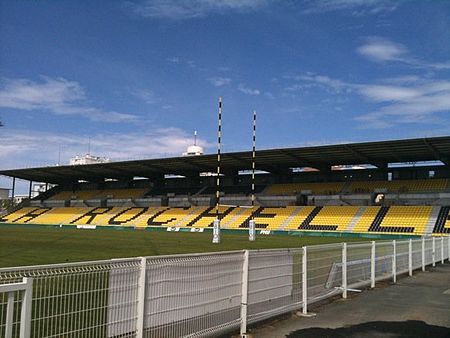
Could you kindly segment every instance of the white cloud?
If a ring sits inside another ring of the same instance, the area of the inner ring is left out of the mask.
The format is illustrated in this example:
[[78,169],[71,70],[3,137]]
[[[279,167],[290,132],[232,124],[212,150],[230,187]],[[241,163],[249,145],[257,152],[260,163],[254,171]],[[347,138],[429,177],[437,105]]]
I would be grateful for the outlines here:
[[419,63],[418,66],[429,67],[434,68],[438,70],[450,69],[450,61],[446,62],[434,63]]
[[225,85],[229,85],[232,81],[230,78],[220,77],[213,77],[208,79],[208,81],[212,84],[217,87],[220,87]]
[[167,61],[171,63],[176,63],[176,64],[180,63],[180,58],[178,57],[170,57],[172,58],[168,58]]
[[167,62],[171,64],[186,66],[194,69],[205,70],[204,68],[199,68],[193,60],[186,59],[179,57],[172,57],[167,59]]
[[382,63],[387,62],[398,62],[416,68],[429,68],[439,70],[450,69],[450,61],[446,62],[428,62],[420,60],[411,56],[407,48],[402,45],[380,37],[372,37],[367,39],[366,43],[358,47],[356,50],[359,54],[369,59],[369,60]]
[[400,101],[409,100],[416,97],[420,95],[420,90],[413,88],[396,86],[378,85],[360,85],[359,88],[360,93],[367,98],[373,101],[377,102],[396,101]]
[[[450,81],[423,79],[413,76],[409,76],[398,78],[383,79],[376,84],[351,83],[321,75],[308,74],[304,76],[289,77],[298,82],[297,85],[301,87],[307,85],[328,89],[335,94],[339,95],[343,93],[355,93],[367,101],[376,103],[380,107],[369,113],[361,115],[354,119],[361,123],[361,128],[386,128],[405,123],[442,123],[443,114],[449,117],[450,109]],[[296,85],[289,87],[287,88],[292,88]]]
[[6,83],[0,93],[0,106],[4,107],[28,110],[61,105],[66,102],[75,101],[84,98],[85,94],[78,83],[66,80],[62,78],[53,79],[49,78],[45,78],[43,83],[37,83],[30,80],[23,79],[5,80]]
[[219,68],[218,66],[218,71],[223,72],[227,72],[231,71],[231,68],[226,66],[220,66]]
[[380,82],[392,84],[404,84],[417,83],[421,80],[419,76],[413,75],[406,75],[404,76],[399,76],[382,79],[381,78]]
[[63,78],[55,78],[43,77],[41,83],[26,79],[7,79],[3,81],[3,85],[0,89],[0,108],[9,108],[21,110],[37,110],[46,111],[56,115],[79,115],[94,121],[109,122],[132,122],[137,120],[137,116],[130,114],[108,111],[87,105],[85,92],[77,82],[67,80]]
[[202,17],[216,13],[220,14],[228,12],[240,12],[253,11],[265,6],[273,0],[181,0],[145,0],[143,1],[133,2],[129,3],[132,10],[136,15],[149,18],[166,18],[179,20],[184,19],[190,19]]
[[131,91],[131,94],[136,97],[148,104],[154,104],[158,102],[159,100],[158,96],[152,91],[150,90],[140,89],[136,89]]
[[378,62],[391,61],[400,61],[404,59],[404,55],[407,53],[407,49],[402,45],[398,44],[386,39],[375,37],[369,38],[367,42],[361,46],[357,48],[357,52],[371,60]]
[[322,13],[338,11],[343,11],[355,16],[367,15],[393,12],[404,0],[309,0],[305,2],[303,13],[307,14],[316,13]]
[[260,90],[256,89],[250,88],[242,84],[241,83],[238,87],[238,90],[245,94],[250,95],[257,96],[255,95],[260,95]]
[[264,92],[264,96],[265,96],[271,100],[274,100],[275,99],[275,95],[273,93],[269,92]]
[[341,93],[342,91],[351,89],[351,87],[346,83],[340,80],[330,78],[329,76],[310,74],[312,75],[299,76],[301,77],[297,78],[301,80],[312,81],[316,83],[332,89],[337,93]]
[[[57,165],[59,149],[61,149],[61,164],[68,163],[70,157],[86,154],[88,149],[88,136],[81,135],[38,132],[31,130],[14,130],[4,129],[0,134],[0,169],[50,165]],[[91,136],[91,154],[98,156],[107,157],[113,160],[123,160],[181,155],[193,141],[193,137],[179,128],[170,127],[158,129],[144,133],[133,133],[129,134],[119,133],[108,133]],[[211,146],[203,138],[197,138],[197,144],[206,147]]]
[[367,97],[381,103],[388,103],[379,109],[367,114],[357,117],[357,120],[364,123],[364,127],[380,128],[389,127],[402,123],[433,123],[442,122],[439,118],[438,113],[446,113],[448,117],[450,113],[450,81],[440,81],[425,85],[410,87],[370,86],[365,86],[361,93]]
[[284,79],[296,81],[283,89],[286,92],[299,92],[306,93],[310,88],[314,87],[318,87],[327,91],[338,94],[344,92],[350,92],[353,90],[352,86],[347,83],[337,79],[333,79],[327,76],[317,74],[308,72],[304,75],[296,76],[289,75],[287,76],[283,76]]

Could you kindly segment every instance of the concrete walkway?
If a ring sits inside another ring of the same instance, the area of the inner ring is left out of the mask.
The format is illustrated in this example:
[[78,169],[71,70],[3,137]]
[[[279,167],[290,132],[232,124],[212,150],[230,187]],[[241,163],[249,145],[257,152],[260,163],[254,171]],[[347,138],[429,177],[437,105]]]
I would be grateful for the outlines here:
[[291,315],[251,328],[249,332],[253,338],[302,337],[431,337],[450,337],[450,264],[447,260],[444,265],[438,263],[435,268],[427,267],[427,272],[415,271],[412,277],[400,276],[397,284],[393,285],[388,282],[380,282],[375,289],[365,290],[359,294],[351,293],[348,300],[338,299],[326,304],[309,307],[309,311],[317,313],[316,317],[306,318]]

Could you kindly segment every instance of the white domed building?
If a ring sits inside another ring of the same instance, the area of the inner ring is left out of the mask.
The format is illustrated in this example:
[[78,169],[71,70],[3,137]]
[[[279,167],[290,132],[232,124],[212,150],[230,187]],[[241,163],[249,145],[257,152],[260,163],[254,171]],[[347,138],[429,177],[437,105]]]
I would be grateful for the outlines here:
[[204,150],[203,147],[199,146],[196,141],[197,139],[197,131],[195,131],[194,134],[194,144],[190,146],[188,146],[187,151],[182,154],[184,156],[199,156],[204,154]]

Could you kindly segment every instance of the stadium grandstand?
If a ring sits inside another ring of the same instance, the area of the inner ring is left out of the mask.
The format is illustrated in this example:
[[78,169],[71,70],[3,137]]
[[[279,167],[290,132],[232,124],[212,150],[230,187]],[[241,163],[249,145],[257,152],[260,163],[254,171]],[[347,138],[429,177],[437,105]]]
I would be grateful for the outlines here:
[[[255,180],[256,203],[254,208],[250,207],[252,156],[251,152],[224,153],[221,162],[223,177],[221,178],[219,215],[222,229],[241,230],[248,228],[250,219],[255,219],[257,229],[274,232],[323,233],[342,233],[360,235],[398,235],[417,236],[450,234],[450,136],[441,137],[263,150],[258,151],[256,157],[257,174]],[[48,183],[52,187],[0,217],[0,223],[13,224],[59,225],[152,228],[203,229],[212,227],[215,218],[216,192],[214,173],[217,165],[216,155],[153,159],[81,165],[32,168],[0,171],[0,175],[28,181]]]

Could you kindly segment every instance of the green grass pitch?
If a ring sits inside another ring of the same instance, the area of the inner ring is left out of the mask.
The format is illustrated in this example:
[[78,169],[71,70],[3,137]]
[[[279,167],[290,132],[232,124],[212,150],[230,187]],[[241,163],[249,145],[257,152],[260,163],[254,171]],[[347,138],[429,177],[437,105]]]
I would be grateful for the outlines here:
[[0,229],[0,267],[5,267],[44,264],[85,261],[129,257],[208,252],[249,249],[288,248],[300,247],[306,245],[321,244],[339,242],[360,241],[365,240],[360,238],[326,237],[306,237],[275,235],[259,235],[255,242],[248,242],[248,233],[244,230],[242,234],[221,233],[221,244],[211,244],[212,232],[199,233],[103,229],[83,230],[65,227],[61,228],[54,227],[38,226],[29,227],[2,225]]

